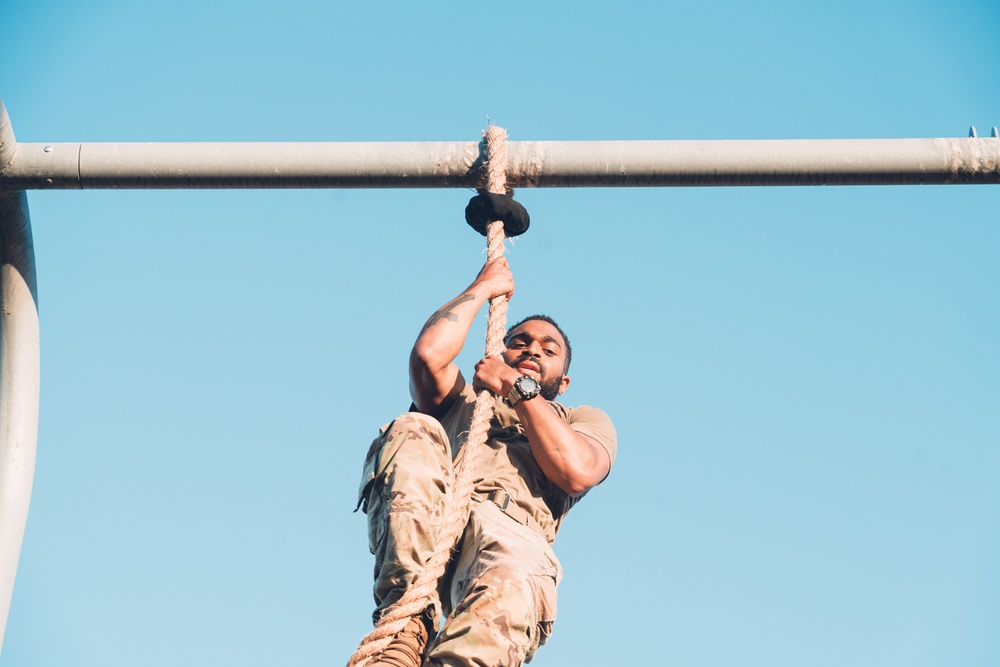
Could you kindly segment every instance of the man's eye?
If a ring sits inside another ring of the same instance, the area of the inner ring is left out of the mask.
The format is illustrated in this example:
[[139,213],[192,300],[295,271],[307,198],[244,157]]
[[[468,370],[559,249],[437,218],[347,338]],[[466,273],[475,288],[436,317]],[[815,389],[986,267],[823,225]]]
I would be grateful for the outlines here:
[[545,349],[545,353],[549,356],[553,356],[555,355],[555,351],[550,349]]

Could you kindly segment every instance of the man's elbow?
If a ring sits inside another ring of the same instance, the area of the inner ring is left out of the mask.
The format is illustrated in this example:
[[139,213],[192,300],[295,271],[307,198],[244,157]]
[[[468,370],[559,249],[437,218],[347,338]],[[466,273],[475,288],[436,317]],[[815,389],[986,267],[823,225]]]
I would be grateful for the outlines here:
[[411,375],[420,376],[428,374],[432,375],[438,370],[446,366],[451,361],[444,352],[432,344],[424,342],[418,341],[411,350],[410,354],[409,363]]
[[575,498],[581,496],[592,488],[596,484],[588,484],[583,482],[566,480],[561,484],[559,484],[560,488],[568,495]]
[[564,475],[556,483],[562,490],[572,497],[577,497],[582,495],[602,482],[607,475],[608,471],[605,466],[600,464],[593,466],[589,466]]

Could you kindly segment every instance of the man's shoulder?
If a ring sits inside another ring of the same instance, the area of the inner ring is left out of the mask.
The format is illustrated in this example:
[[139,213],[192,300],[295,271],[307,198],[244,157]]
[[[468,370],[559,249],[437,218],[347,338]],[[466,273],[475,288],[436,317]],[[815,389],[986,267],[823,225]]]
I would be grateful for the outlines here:
[[590,405],[566,406],[552,400],[550,403],[563,417],[570,425],[579,430],[578,426],[588,424],[607,432],[613,439],[615,434],[614,425],[609,415],[602,409]]
[[610,418],[606,412],[599,408],[589,405],[567,406],[557,401],[550,401],[550,403],[557,412],[571,418],[590,417],[602,417],[610,422]]
[[560,413],[573,430],[593,438],[607,450],[613,462],[617,448],[617,434],[613,423],[608,414],[600,408],[587,405],[582,405],[574,407],[568,407],[556,402],[550,402]]

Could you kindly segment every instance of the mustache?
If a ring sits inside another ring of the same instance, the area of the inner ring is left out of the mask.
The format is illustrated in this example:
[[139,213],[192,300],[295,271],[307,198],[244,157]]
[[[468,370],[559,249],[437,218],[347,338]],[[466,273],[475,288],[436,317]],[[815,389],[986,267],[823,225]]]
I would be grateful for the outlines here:
[[540,374],[542,372],[542,368],[540,363],[535,358],[531,353],[527,352],[522,352],[517,358],[511,361],[508,365],[515,368],[523,361],[529,361],[538,366]]

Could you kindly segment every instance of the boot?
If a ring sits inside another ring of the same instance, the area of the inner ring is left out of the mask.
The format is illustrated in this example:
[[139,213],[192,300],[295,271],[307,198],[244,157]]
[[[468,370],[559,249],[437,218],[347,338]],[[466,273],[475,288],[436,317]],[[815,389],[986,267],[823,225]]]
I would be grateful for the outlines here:
[[429,638],[428,626],[422,614],[410,619],[407,624],[381,653],[375,657],[369,667],[420,667],[423,662],[423,654]]

